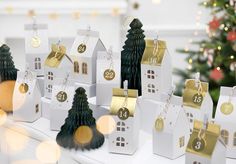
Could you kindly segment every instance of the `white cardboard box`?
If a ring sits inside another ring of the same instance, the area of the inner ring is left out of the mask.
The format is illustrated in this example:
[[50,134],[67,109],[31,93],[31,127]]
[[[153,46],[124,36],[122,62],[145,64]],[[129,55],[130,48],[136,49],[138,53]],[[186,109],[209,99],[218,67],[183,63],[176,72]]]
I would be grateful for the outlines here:
[[44,76],[38,76],[37,79],[39,86],[42,97],[44,94]]
[[42,117],[47,119],[50,120],[50,109],[51,99],[45,98],[47,97],[42,97],[41,99],[42,113]]
[[93,116],[97,121],[101,116],[108,115],[110,114],[110,106],[102,106],[96,105],[96,97],[93,97],[88,99],[90,109],[91,108],[93,112]]
[[88,84],[75,82],[75,89],[79,88],[80,87],[84,88],[86,90],[86,94],[88,98],[96,96],[96,84]]

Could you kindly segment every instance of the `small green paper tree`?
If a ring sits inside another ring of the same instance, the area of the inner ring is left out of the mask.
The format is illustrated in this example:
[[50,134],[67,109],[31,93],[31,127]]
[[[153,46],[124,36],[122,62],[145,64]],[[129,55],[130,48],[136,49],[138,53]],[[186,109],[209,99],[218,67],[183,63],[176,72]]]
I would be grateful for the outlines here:
[[[65,148],[73,149],[80,149],[84,150],[85,149],[89,150],[90,149],[94,149],[98,148],[102,146],[104,142],[104,135],[99,132],[96,127],[96,121],[93,115],[92,111],[89,107],[88,101],[87,100],[87,96],[85,93],[85,89],[80,87],[76,90],[76,94],[75,94],[72,107],[69,111],[68,113],[68,117],[66,118],[65,123],[61,128],[61,130],[58,134],[56,140],[59,145]],[[77,142],[76,143],[75,136],[76,131],[80,126],[85,126],[90,128],[92,132],[92,136],[91,140],[87,143],[85,144],[81,144]]]
[[3,44],[0,48],[0,82],[6,81],[9,80],[16,80],[17,76],[17,69],[15,67],[11,54],[10,49],[7,45]]
[[142,24],[138,19],[134,19],[131,23],[130,25],[131,29],[128,30],[127,39],[124,46],[123,45],[123,50],[121,53],[121,88],[123,88],[123,82],[128,79],[128,88],[131,89],[137,89],[140,97],[141,93],[141,62],[142,58],[145,48],[145,39],[144,30],[141,29],[143,25]]

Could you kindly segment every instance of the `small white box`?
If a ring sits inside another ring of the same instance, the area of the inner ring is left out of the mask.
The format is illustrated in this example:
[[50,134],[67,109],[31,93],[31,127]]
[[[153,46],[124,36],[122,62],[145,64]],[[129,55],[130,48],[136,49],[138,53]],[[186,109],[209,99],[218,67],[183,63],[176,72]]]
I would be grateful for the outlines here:
[[61,109],[51,108],[50,113],[51,111],[50,124],[50,129],[55,131],[59,131],[61,127],[65,122],[65,118],[66,119],[68,115],[68,111],[70,110],[66,109]]
[[96,97],[93,97],[88,99],[90,109],[92,109],[93,113],[93,117],[97,120],[101,117],[105,115],[109,115],[110,113],[110,106],[100,106],[96,105]]
[[41,117],[41,104],[40,100],[41,96],[40,90],[38,84],[35,73],[29,71],[23,72],[18,71],[17,76],[17,78],[14,90],[13,101],[13,118],[16,120],[20,121],[33,122],[39,118]]
[[37,79],[39,86],[41,94],[42,95],[44,95],[44,76],[38,76]]
[[46,98],[44,97],[41,98],[42,113],[42,117],[48,119],[49,121],[50,117],[50,109],[51,99]]
[[84,88],[86,91],[87,98],[93,97],[96,96],[96,84],[88,84],[75,82],[75,89],[79,88],[80,87]]

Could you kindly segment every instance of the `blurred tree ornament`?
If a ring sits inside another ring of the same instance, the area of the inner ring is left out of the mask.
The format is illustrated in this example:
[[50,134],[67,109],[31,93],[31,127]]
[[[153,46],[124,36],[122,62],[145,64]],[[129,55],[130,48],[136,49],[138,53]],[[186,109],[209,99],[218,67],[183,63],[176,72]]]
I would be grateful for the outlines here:
[[210,73],[210,79],[211,79],[217,82],[223,79],[224,77],[224,75],[221,69],[220,70],[218,66],[217,68],[213,69]]
[[217,30],[220,26],[220,19],[219,19],[216,17],[214,17],[212,21],[209,22],[209,29],[213,31]]
[[234,42],[232,46],[232,48],[235,52],[236,50],[236,42]]
[[140,6],[141,5],[137,2],[134,2],[133,5],[133,9],[138,10]]
[[236,7],[236,0],[229,0],[230,7],[231,6]]
[[236,62],[232,62],[230,65],[230,70],[232,71],[236,71]]
[[227,40],[230,41],[236,41],[236,31],[234,30],[229,32],[228,32],[227,36]]

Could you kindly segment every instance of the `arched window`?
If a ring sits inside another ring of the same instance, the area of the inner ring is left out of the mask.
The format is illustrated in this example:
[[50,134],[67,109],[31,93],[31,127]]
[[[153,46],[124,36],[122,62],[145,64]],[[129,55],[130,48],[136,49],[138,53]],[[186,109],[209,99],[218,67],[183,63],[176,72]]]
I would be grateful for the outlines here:
[[122,137],[117,137],[116,142],[116,146],[125,147],[125,139]]
[[118,122],[117,125],[117,131],[125,131],[125,123],[123,122]]
[[82,74],[87,74],[87,63],[82,63]]
[[147,73],[147,78],[150,79],[154,79],[155,77],[155,72],[152,70],[148,70]]
[[39,111],[39,104],[36,104],[35,107],[35,112],[38,113]]
[[37,69],[41,69],[41,59],[39,58],[35,58],[35,67],[36,71]]
[[186,113],[190,123],[193,123],[194,119],[193,114],[191,113]]
[[222,130],[221,132],[221,136],[223,139],[226,145],[228,145],[229,133],[227,130]]
[[52,93],[52,85],[49,84],[47,88],[48,92],[48,93]]
[[148,84],[148,92],[151,93],[155,93],[155,85],[153,84]]
[[193,164],[202,164],[200,162],[194,161]]
[[48,72],[48,80],[53,80],[53,73],[52,72]]
[[180,148],[185,146],[185,137],[183,136],[179,138],[179,144]]
[[236,146],[236,131],[234,134],[233,145]]
[[79,65],[78,61],[75,61],[74,64],[74,71],[75,73],[79,73]]

